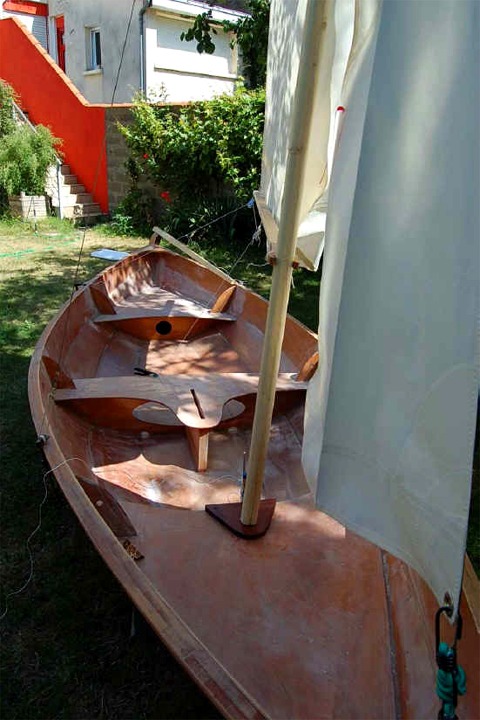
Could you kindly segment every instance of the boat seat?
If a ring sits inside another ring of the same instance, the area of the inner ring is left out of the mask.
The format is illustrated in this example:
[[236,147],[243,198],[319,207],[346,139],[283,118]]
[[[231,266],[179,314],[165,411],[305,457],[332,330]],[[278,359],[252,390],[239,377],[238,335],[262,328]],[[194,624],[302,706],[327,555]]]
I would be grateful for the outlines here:
[[[56,389],[54,397],[56,402],[76,402],[82,404],[86,401],[101,401],[103,406],[110,399],[116,400],[120,399],[138,401],[138,405],[148,402],[158,403],[170,409],[186,428],[198,470],[206,469],[208,449],[208,432],[220,424],[224,405],[232,399],[257,393],[259,375],[252,373],[233,373],[219,374],[213,373],[205,376],[189,375],[166,375],[156,378],[138,376],[87,378],[73,380],[75,387]],[[306,390],[308,383],[297,381],[295,373],[280,373],[277,380],[277,392]]]
[[138,304],[133,301],[115,304],[107,297],[104,291],[97,288],[92,288],[92,293],[100,313],[93,319],[96,324],[109,324],[122,331],[141,339],[149,340],[160,339],[177,340],[187,336],[192,337],[208,331],[212,325],[221,322],[235,322],[235,316],[222,311],[232,295],[234,287],[226,290],[215,302],[211,309],[194,302],[164,291],[152,294],[143,298],[144,304]]
[[234,321],[236,318],[232,315],[225,313],[217,312],[213,312],[206,308],[202,309],[200,307],[192,309],[187,309],[182,306],[163,309],[165,308],[139,308],[135,307],[123,309],[119,307],[114,314],[100,314],[95,319],[95,323],[116,322],[123,320],[135,320],[145,318],[165,318],[163,319],[184,317],[189,318],[209,319],[229,321]]
[[[55,401],[60,402],[80,400],[106,400],[112,398],[134,399],[143,402],[157,402],[170,408],[184,426],[200,429],[212,429],[220,423],[223,407],[228,400],[257,392],[259,375],[252,373],[213,373],[208,375],[166,375],[156,378],[138,376],[86,378],[73,380],[75,387],[58,389],[55,393]],[[277,391],[306,390],[308,383],[295,381],[296,373],[282,373],[278,376]]]
[[94,319],[95,323],[112,325],[117,329],[140,339],[147,340],[161,339],[168,340],[179,340],[187,337],[192,338],[212,329],[212,326],[220,322],[233,322],[236,318],[225,313],[214,313],[206,309],[187,313],[181,306],[178,310],[172,309],[165,311],[161,309],[139,308],[122,309],[113,314],[101,314]]

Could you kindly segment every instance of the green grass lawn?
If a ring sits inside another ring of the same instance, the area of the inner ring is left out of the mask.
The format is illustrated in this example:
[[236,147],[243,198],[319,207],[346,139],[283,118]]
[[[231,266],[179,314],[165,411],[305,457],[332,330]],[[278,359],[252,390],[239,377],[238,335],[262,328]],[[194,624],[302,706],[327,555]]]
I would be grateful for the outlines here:
[[[48,497],[42,512],[42,525],[31,544],[35,562],[33,580],[23,593],[10,599],[8,614],[2,622],[1,667],[2,688],[0,717],[7,719],[79,718],[179,718],[219,718],[218,714],[137,615],[137,633],[131,638],[132,605],[83,533],[60,491],[50,477],[47,481]],[[87,280],[107,264],[91,258],[89,252],[102,246],[129,251],[145,245],[146,239],[110,237],[107,229],[88,230],[85,236],[66,222],[50,220],[39,224],[37,234],[28,224],[0,222],[0,332],[1,354],[0,374],[2,450],[1,541],[1,581],[0,612],[4,611],[5,594],[21,586],[30,572],[26,541],[38,521],[38,507],[44,494],[41,469],[27,398],[28,363],[37,339],[47,322],[70,296],[80,248],[84,240],[84,250],[76,281]],[[295,273],[295,290],[289,310],[311,328],[316,329],[319,276],[301,271]],[[269,267],[263,265],[263,250],[252,245],[232,273],[265,296],[269,289]],[[206,240],[209,258],[228,271],[245,247],[236,244],[228,249]],[[479,560],[478,524],[471,524],[469,550],[478,570]]]
[[[8,614],[1,624],[1,717],[6,719],[83,718],[218,718],[218,714],[140,618],[136,616],[137,634],[131,638],[132,604],[94,550],[55,483],[48,478],[48,498],[43,509],[42,527],[31,543],[35,560],[33,581],[21,595],[10,598]],[[38,234],[18,224],[0,223],[0,339],[2,351],[0,370],[2,441],[1,549],[1,612],[6,593],[20,587],[28,575],[30,566],[25,543],[38,521],[38,506],[44,494],[42,472],[27,400],[27,374],[30,357],[42,329],[63,302],[69,298],[83,235],[68,224],[49,221],[40,225]],[[107,264],[88,256],[95,248],[135,249],[145,244],[145,238],[113,238],[88,230],[78,280],[87,280]]]

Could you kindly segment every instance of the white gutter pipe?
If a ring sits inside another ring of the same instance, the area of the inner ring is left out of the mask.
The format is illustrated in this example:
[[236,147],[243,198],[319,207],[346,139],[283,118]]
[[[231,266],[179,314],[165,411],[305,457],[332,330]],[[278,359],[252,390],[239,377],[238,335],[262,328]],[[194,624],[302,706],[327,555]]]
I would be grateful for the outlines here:
[[144,22],[144,18],[145,12],[152,6],[152,0],[145,0],[144,4],[140,10],[139,15],[140,37],[140,91],[144,96],[146,93],[146,79],[145,66],[146,62],[145,53]]

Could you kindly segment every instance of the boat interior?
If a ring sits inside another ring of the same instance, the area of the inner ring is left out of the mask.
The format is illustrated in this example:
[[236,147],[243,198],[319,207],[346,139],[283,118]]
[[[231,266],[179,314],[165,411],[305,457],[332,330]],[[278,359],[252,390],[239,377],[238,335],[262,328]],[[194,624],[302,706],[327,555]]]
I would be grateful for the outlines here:
[[[46,332],[39,346],[37,368],[43,406],[36,412],[48,421],[48,434],[55,438],[60,451],[49,462],[62,467],[57,475],[64,491],[101,553],[161,636],[226,717],[317,718],[431,717],[439,707],[431,686],[435,671],[432,629],[424,620],[434,615],[435,600],[417,574],[315,508],[300,464],[305,390],[318,361],[316,336],[291,317],[287,322],[264,483],[264,496],[278,499],[271,530],[261,540],[245,541],[232,535],[203,511],[207,503],[239,502],[245,453],[249,450],[267,305],[264,299],[182,257],[161,249],[149,248],[110,268],[78,292]],[[133,583],[133,571],[118,563],[116,547],[108,540],[98,540],[100,530],[71,486],[76,479],[103,522],[134,559],[141,573]],[[465,623],[467,643],[476,642],[470,614]],[[163,603],[158,613],[150,609],[153,595]]]
[[[163,250],[149,249],[108,270],[77,294],[48,338],[42,355],[43,381],[53,387],[57,415],[64,428],[71,427],[72,441],[87,432],[91,470],[95,480],[106,477],[112,464],[123,491],[139,493],[147,500],[166,502],[171,499],[166,478],[158,479],[159,468],[174,468],[192,488],[205,483],[206,476],[229,481],[216,483],[212,494],[216,499],[224,486],[239,499],[244,454],[249,447],[267,305],[263,299],[177,255]],[[308,491],[299,466],[304,395],[317,360],[315,335],[289,317],[278,381],[271,452],[265,490],[279,497],[299,497]],[[190,507],[192,500],[176,498],[175,503]],[[293,469],[285,474],[286,464]]]

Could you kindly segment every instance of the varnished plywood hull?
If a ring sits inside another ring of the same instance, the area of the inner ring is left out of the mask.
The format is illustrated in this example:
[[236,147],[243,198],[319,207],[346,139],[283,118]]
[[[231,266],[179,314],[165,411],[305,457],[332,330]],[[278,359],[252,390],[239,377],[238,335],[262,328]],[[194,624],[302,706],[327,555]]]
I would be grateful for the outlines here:
[[[44,450],[64,493],[95,546],[156,632],[227,718],[356,718],[435,717],[439,704],[434,694],[433,599],[417,574],[314,508],[301,467],[304,383],[295,384],[295,375],[311,372],[317,339],[293,319],[288,319],[281,365],[283,387],[278,393],[265,476],[265,495],[277,498],[277,509],[267,536],[249,543],[233,536],[204,512],[205,503],[238,502],[244,452],[248,452],[267,303],[239,286],[230,291],[226,280],[175,254],[152,250],[133,257],[109,270],[75,296],[74,301],[47,328],[38,345],[30,369],[30,400],[37,431],[49,436]],[[471,678],[478,677],[478,637],[469,607],[464,602],[465,638],[459,645],[460,658]],[[460,716],[479,717],[475,690],[460,702]],[[134,560],[123,547],[126,539],[143,558]],[[133,375],[138,366],[158,376],[145,379]],[[155,331],[159,321],[172,325],[166,335]],[[131,322],[143,322],[141,330],[132,332]],[[203,395],[208,381],[212,397]]]

